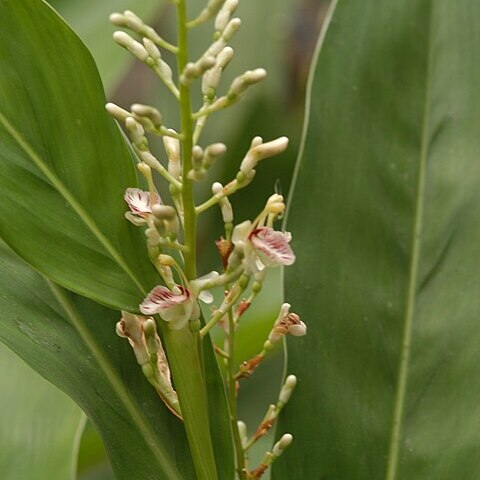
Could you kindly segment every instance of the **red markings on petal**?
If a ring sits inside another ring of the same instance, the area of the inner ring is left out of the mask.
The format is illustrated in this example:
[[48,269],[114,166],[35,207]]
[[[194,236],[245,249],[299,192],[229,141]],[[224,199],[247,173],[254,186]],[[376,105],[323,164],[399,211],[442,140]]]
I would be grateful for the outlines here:
[[[144,217],[152,212],[151,207],[150,201],[151,201],[149,192],[143,191],[137,188],[128,188],[125,192],[124,199],[128,205],[132,213],[139,216]],[[161,200],[158,194],[154,193],[152,204],[160,204]]]
[[191,294],[189,290],[184,288],[183,286],[177,285],[176,287],[180,293],[175,293],[163,286],[158,286],[151,290],[140,306],[140,310],[143,314],[150,315],[161,313],[163,311],[176,306],[181,305],[190,301]]
[[[251,232],[248,238],[257,251],[263,253],[266,257],[267,265],[271,266],[276,265],[292,265],[295,260],[295,256],[289,244],[290,238],[291,240],[290,234],[276,231],[269,227],[259,227]],[[263,264],[265,259],[261,258]]]

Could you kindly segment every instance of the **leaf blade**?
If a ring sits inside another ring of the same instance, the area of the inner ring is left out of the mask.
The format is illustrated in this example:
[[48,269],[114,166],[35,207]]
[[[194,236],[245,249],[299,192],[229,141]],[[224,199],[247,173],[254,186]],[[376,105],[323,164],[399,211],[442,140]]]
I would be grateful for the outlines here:
[[[140,474],[144,478],[163,478],[175,480],[193,475],[193,468],[188,452],[183,426],[166,408],[143,376],[128,345],[115,336],[114,330],[118,313],[71,294],[54,285],[55,296],[42,278],[17,259],[3,243],[0,247],[0,263],[2,267],[0,278],[5,305],[1,313],[2,327],[0,339],[28,362],[30,366],[62,389],[80,405],[99,430],[106,445],[115,473],[119,479],[128,479]],[[25,303],[25,295],[30,295],[30,301]],[[169,436],[168,443],[164,435],[167,431]]]
[[[0,6],[2,13],[2,47],[0,51],[0,63],[5,74],[0,83],[2,141],[0,145],[0,155],[3,169],[0,182],[6,193],[6,200],[0,208],[2,237],[34,266],[62,285],[107,304],[130,310],[137,309],[145,291],[154,284],[154,273],[144,249],[139,251],[137,245],[142,245],[141,234],[129,226],[123,217],[124,207],[122,197],[125,187],[137,184],[130,154],[118,129],[103,110],[104,99],[99,77],[90,55],[75,35],[44,2],[25,0],[14,2],[6,0]],[[50,250],[53,243],[62,246],[54,253]],[[45,219],[51,227],[45,232]],[[71,268],[79,263],[81,268]]]
[[[274,478],[283,479],[296,468],[293,478],[387,478],[475,478],[479,474],[467,456],[478,447],[480,439],[468,423],[479,414],[473,401],[480,387],[471,370],[479,360],[473,346],[479,339],[473,322],[480,309],[476,293],[479,278],[472,266],[477,255],[479,167],[476,159],[479,97],[475,88],[480,76],[476,62],[478,34],[474,24],[480,13],[476,3],[423,2],[340,3],[323,46],[312,82],[311,113],[288,224],[302,238],[295,240],[299,261],[296,272],[286,276],[287,293],[310,322],[309,338],[289,344],[289,366],[298,370],[299,388],[279,425],[298,434],[290,452],[274,466]],[[446,443],[454,435],[455,445]]]

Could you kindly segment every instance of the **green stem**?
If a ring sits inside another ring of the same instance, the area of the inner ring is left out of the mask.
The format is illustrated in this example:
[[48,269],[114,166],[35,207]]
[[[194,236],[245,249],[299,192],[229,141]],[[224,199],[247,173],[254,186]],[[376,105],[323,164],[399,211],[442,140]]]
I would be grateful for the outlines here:
[[[180,330],[174,330],[162,325],[168,360],[172,370],[174,383],[178,395],[188,441],[196,473],[197,480],[217,480],[218,476],[213,449],[210,428],[207,392],[205,382],[203,359],[198,332],[192,332],[188,326]],[[179,95],[181,118],[181,129],[182,179],[183,183],[181,192],[184,214],[184,273],[188,280],[196,278],[196,217],[192,182],[187,175],[192,166],[193,128],[190,93],[189,87],[179,82]],[[188,58],[188,44],[186,0],[177,0],[177,18],[178,46],[177,63],[179,80]]]
[[[181,142],[182,150],[182,178],[183,182],[182,195],[184,210],[184,233],[185,237],[184,242],[188,250],[185,253],[185,272],[188,279],[196,278],[196,216],[193,191],[193,182],[188,177],[188,173],[192,168],[193,126],[191,107],[190,88],[179,81],[180,106],[181,114],[181,131],[183,138]],[[177,7],[178,47],[177,63],[179,79],[182,72],[188,60],[188,41],[187,18],[186,4],[185,0],[178,0]]]
[[235,377],[236,371],[234,354],[235,342],[235,325],[234,323],[232,309],[230,308],[228,312],[229,330],[228,336],[229,356],[227,360],[228,368],[228,397],[230,412],[231,427],[232,429],[234,440],[236,456],[236,468],[239,480],[247,480],[247,475],[244,452],[237,421],[238,421],[236,386],[236,381]]

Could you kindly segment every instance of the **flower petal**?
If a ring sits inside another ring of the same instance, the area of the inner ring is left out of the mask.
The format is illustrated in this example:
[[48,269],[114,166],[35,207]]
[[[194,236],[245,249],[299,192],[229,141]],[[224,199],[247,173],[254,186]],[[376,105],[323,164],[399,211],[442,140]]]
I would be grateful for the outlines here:
[[140,311],[147,315],[152,315],[160,313],[173,307],[188,303],[191,299],[191,295],[189,291],[182,286],[178,285],[178,293],[170,291],[166,286],[157,286],[151,290],[140,306]]
[[[150,202],[150,193],[136,188],[127,188],[124,195],[124,199],[128,205],[132,213],[139,216],[144,217],[148,214],[152,213]],[[155,193],[153,197],[153,204],[160,204],[161,200],[158,194]]]
[[292,265],[295,260],[295,256],[289,244],[291,238],[290,234],[276,231],[269,227],[259,227],[251,232],[249,236],[249,240],[256,250],[262,263],[267,266],[284,265]]

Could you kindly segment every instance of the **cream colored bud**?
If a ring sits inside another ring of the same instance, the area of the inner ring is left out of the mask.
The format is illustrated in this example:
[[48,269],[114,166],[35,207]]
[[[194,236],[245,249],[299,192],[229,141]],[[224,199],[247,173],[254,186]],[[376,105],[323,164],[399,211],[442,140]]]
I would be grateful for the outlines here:
[[233,221],[233,211],[232,206],[230,202],[227,197],[224,197],[219,201],[222,215],[223,222],[226,223],[232,223]]
[[139,152],[140,158],[146,164],[153,169],[157,169],[160,164],[160,163],[150,152],[146,151],[141,151],[143,152]]
[[223,32],[227,26],[232,14],[234,13],[238,6],[238,0],[226,0],[216,17],[215,22],[215,30],[218,31]]
[[148,38],[143,38],[142,40],[145,48],[151,58],[157,61],[161,59],[161,55],[160,51],[154,42]]
[[115,25],[120,26],[126,26],[125,22],[126,22],[125,16],[123,14],[116,12],[114,13],[112,13],[109,17],[109,21]]
[[107,112],[117,120],[121,122],[125,122],[126,119],[131,116],[130,112],[120,107],[113,103],[107,103],[105,106]]
[[212,185],[211,189],[213,194],[216,195],[221,194],[221,193],[223,189],[223,185],[219,182],[214,182]]
[[284,434],[279,441],[275,444],[273,448],[272,453],[275,458],[278,458],[291,443],[292,443],[293,437],[291,434]]
[[113,33],[113,38],[117,44],[128,50],[131,53],[137,58],[143,62],[147,60],[149,56],[148,52],[142,44],[136,41],[125,32],[121,31],[117,31]]
[[262,159],[277,155],[284,152],[288,146],[289,141],[288,137],[283,136],[269,142],[264,143],[255,147],[252,152],[252,153],[257,160],[262,160]]
[[176,264],[176,263],[173,257],[169,255],[165,254],[160,254],[158,257],[158,261],[161,265],[170,267],[174,267]]
[[223,69],[229,64],[232,59],[234,54],[234,49],[229,46],[227,46],[223,48],[223,49],[218,55],[217,57],[216,66],[222,69]]
[[144,25],[144,23],[141,18],[132,11],[130,10],[126,10],[123,12],[125,17],[129,23],[127,26],[133,30],[140,30]]
[[230,20],[223,32],[222,39],[226,42],[230,41],[231,39],[239,29],[241,25],[241,21],[240,18],[232,18],[234,19]]
[[151,106],[140,104],[133,104],[131,107],[131,111],[136,115],[150,119],[155,127],[158,128],[162,125],[162,116],[160,112],[155,108]]
[[263,80],[266,76],[266,70],[262,68],[253,70],[247,71],[233,81],[228,94],[235,95],[239,95],[243,93],[248,87]]
[[194,168],[200,168],[204,153],[202,148],[198,145],[195,145],[192,149],[192,157]]
[[[163,139],[163,143],[165,151],[169,160],[176,161],[180,161],[180,143],[178,139],[164,135]],[[169,130],[173,132],[173,130]]]
[[279,399],[280,403],[285,404],[288,402],[296,386],[297,382],[297,377],[294,375],[289,375],[286,379],[282,388],[280,392]]
[[287,137],[281,137],[271,141],[257,145],[250,149],[240,166],[240,171],[246,174],[254,169],[259,161],[282,153],[287,147],[289,141]]
[[168,64],[164,61],[160,59],[159,58],[156,65],[155,70],[160,77],[165,83],[170,84],[172,83],[172,70]]
[[142,125],[136,120],[130,116],[125,120],[125,124],[131,138],[134,143],[140,143],[146,140],[144,134],[145,136],[145,131]]
[[243,448],[247,443],[248,439],[247,428],[246,424],[242,421],[238,421],[237,424],[240,437]]

